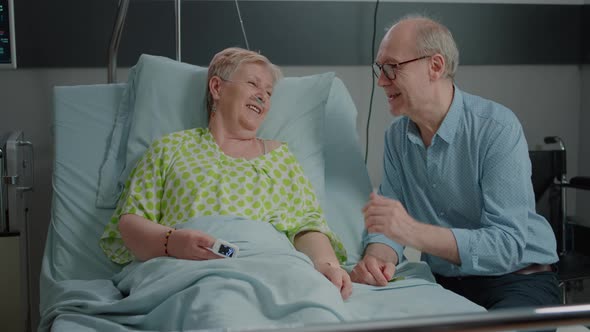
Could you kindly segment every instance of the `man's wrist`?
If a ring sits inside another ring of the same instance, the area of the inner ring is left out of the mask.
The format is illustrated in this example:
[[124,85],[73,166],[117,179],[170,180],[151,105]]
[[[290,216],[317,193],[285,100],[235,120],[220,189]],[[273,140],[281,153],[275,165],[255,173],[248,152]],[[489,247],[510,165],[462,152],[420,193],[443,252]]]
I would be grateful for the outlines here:
[[421,235],[428,231],[427,226],[431,226],[412,219],[410,230],[406,239],[407,243],[404,245],[414,248],[421,251],[424,247],[422,241],[423,237]]
[[365,256],[369,255],[386,262],[390,262],[397,266],[399,258],[395,250],[385,244],[381,243],[372,243],[367,246],[365,252]]
[[420,224],[417,230],[419,232],[420,236],[416,238],[414,244],[412,247],[421,252],[433,255],[444,259],[454,264],[461,265],[461,259],[459,251],[459,246],[453,232],[450,228],[434,225],[424,224]]

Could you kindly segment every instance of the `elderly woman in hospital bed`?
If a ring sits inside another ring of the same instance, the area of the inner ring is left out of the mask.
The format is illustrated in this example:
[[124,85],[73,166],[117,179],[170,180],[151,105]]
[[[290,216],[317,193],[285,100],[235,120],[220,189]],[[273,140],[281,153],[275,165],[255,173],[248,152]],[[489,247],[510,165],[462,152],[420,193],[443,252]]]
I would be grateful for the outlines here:
[[347,298],[352,292],[350,277],[339,265],[346,260],[346,251],[337,236],[329,229],[311,183],[304,174],[302,168],[286,144],[277,141],[260,139],[255,135],[270,108],[270,100],[275,82],[282,76],[280,70],[265,57],[257,53],[239,48],[228,48],[215,55],[210,64],[208,75],[208,97],[209,128],[197,128],[171,133],[153,142],[131,173],[117,207],[100,240],[100,246],[108,257],[116,263],[125,264],[136,258],[143,261],[162,256],[191,260],[204,260],[221,258],[210,250],[216,241],[214,237],[200,230],[176,227],[192,218],[215,215],[232,215],[270,223],[277,230],[285,234],[297,249],[310,257],[315,267],[338,288],[343,298]]

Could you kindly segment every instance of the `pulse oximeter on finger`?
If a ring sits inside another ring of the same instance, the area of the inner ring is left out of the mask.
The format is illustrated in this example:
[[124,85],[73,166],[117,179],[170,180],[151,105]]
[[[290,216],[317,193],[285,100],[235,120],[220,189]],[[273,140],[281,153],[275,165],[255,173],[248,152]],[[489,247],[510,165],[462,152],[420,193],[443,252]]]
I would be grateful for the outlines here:
[[237,257],[239,250],[238,246],[221,239],[217,239],[214,244],[209,250],[219,256],[229,258],[233,258]]

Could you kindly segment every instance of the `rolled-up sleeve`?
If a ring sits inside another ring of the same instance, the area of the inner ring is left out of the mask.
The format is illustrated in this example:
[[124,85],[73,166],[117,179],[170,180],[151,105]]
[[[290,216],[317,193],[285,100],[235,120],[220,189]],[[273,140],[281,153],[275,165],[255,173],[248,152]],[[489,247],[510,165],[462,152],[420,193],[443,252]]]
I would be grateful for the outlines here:
[[482,150],[481,184],[483,204],[480,222],[481,227],[473,230],[455,228],[451,229],[455,237],[461,261],[460,268],[463,274],[482,275],[501,274],[514,271],[522,267],[523,257],[527,243],[528,229],[526,224],[528,216],[529,203],[533,194],[531,182],[531,167],[528,155],[528,147],[521,127],[518,123],[503,126],[496,135],[491,135],[486,149]]

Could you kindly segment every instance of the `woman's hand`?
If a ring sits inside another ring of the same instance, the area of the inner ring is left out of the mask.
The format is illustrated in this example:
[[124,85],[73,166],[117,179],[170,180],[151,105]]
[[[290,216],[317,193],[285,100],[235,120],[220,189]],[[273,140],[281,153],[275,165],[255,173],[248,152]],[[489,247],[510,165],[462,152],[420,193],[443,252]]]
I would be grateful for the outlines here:
[[330,262],[326,262],[317,264],[316,269],[321,273],[329,280],[338,288],[343,299],[345,300],[351,295],[352,291],[352,283],[350,277],[347,272],[338,265]]
[[347,299],[352,294],[352,285],[350,277],[347,272],[340,267],[333,249],[328,238],[325,234],[315,231],[300,232],[295,238],[294,244],[296,249],[310,257],[317,271],[321,273],[337,287],[340,292],[343,299]]
[[212,247],[216,239],[203,232],[189,229],[179,229],[172,231],[168,239],[168,244],[167,246],[169,255],[180,259],[195,260],[199,260],[218,259],[222,257],[215,254],[207,248]]

